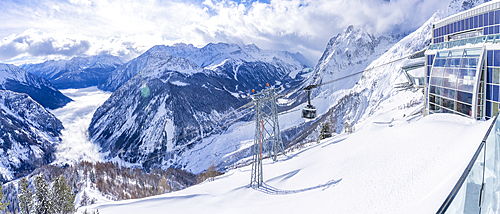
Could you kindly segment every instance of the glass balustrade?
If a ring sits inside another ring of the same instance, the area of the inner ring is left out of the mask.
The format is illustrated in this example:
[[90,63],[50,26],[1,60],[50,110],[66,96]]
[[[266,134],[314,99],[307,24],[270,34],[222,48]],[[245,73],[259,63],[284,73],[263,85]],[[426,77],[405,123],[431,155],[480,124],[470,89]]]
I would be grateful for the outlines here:
[[455,213],[466,213],[491,214],[500,213],[500,125],[500,120],[497,120],[498,114],[491,125],[486,135],[476,151],[472,159],[469,163],[463,174],[445,201],[440,208],[437,213],[444,213],[448,214]]

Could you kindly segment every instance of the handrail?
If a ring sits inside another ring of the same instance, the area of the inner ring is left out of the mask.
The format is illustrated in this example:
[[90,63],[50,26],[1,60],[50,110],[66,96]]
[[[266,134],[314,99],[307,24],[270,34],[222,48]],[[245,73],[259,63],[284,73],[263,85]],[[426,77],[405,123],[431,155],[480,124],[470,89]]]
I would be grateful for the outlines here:
[[482,141],[471,160],[458,181],[450,193],[437,212],[437,214],[444,214],[447,210],[457,195],[462,186],[470,172],[478,157],[480,153],[484,147],[486,143],[486,141],[491,132],[491,131],[495,125],[496,121],[498,117],[498,114],[497,114],[491,124],[487,132]]

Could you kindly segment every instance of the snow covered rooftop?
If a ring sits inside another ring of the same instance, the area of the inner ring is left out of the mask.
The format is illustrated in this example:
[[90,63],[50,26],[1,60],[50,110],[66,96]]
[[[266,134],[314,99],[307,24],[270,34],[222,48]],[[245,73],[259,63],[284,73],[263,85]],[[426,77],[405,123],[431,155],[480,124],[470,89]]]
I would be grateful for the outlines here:
[[435,213],[448,195],[470,160],[492,121],[477,121],[456,115],[444,114],[434,114],[410,123],[406,121],[394,121],[389,125],[378,123],[371,123],[351,135],[342,134],[323,141],[319,144],[314,143],[301,150],[288,153],[286,157],[281,157],[280,161],[274,163],[269,160],[264,161],[264,188],[258,189],[249,188],[251,165],[232,170],[210,182],[206,182],[177,192],[141,199],[120,201],[94,205],[88,209],[99,209],[100,213],[252,213],[260,212],[299,213]]

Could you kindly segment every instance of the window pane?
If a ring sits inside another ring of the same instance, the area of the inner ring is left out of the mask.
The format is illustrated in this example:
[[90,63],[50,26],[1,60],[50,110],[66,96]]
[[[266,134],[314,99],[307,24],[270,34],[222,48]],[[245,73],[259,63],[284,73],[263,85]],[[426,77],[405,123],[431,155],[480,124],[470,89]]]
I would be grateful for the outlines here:
[[493,25],[494,23],[494,12],[492,11],[493,12],[489,12],[488,19],[489,19],[488,22],[489,25]]
[[473,21],[473,17],[470,17],[469,20],[469,29],[473,29],[474,28]]
[[499,86],[497,85],[493,85],[492,97],[493,99],[491,100],[496,101],[498,102],[499,90]]
[[430,103],[429,107],[430,105],[430,110],[431,112],[435,110],[435,105],[431,103]]
[[500,29],[498,25],[494,27],[494,32],[495,34],[499,34],[500,33]]
[[451,78],[456,78],[458,74],[458,69],[454,69],[446,68],[445,70],[444,77]]
[[458,86],[460,87],[456,87],[460,90],[467,92],[472,92],[473,90],[473,88],[474,84],[472,80],[463,80],[459,79],[458,82]]
[[495,24],[500,24],[500,11],[496,10],[498,11],[495,11]]
[[490,67],[488,67],[487,74],[487,83],[492,83],[493,75],[493,69]]
[[478,16],[474,16],[474,28],[478,28],[479,27],[478,22]]
[[494,68],[493,71],[493,75],[492,75],[493,77],[492,82],[495,84],[500,84],[500,68]]
[[[462,49],[458,50],[451,50],[450,53],[451,55],[448,56],[455,57],[462,57],[463,51]],[[459,41],[454,41],[458,44]]]
[[446,59],[441,59],[437,58],[435,61],[434,67],[444,67],[446,62]]
[[[450,87],[449,78],[444,78],[442,79],[443,87],[450,88],[452,87]],[[447,92],[448,91],[444,92],[447,93]],[[447,90],[446,88],[445,90]]]
[[471,106],[469,105],[458,103],[457,104],[457,111],[470,116],[471,114]]
[[439,51],[437,54],[437,58],[449,57],[448,56],[448,51]]
[[476,58],[469,58],[469,68],[476,68],[477,66],[478,59]]
[[448,67],[446,68],[451,67],[452,67],[453,59],[449,58],[450,59],[446,59],[446,62],[445,67]]
[[434,67],[432,73],[433,71],[432,76],[435,77],[442,77],[444,72],[444,70],[445,68]]
[[454,106],[455,102],[454,101],[449,99],[444,99],[443,97],[443,107],[445,107],[451,110],[452,110],[456,109],[454,108],[455,104]]
[[500,50],[495,50],[494,53],[494,66],[500,66]]
[[482,14],[478,16],[479,18],[479,23],[478,27],[483,27],[483,14]]
[[468,24],[469,20],[470,19],[466,19],[462,21],[463,23],[464,28],[463,26],[464,31],[465,30],[468,30],[469,28],[469,22]]
[[435,94],[438,95],[443,95],[443,88],[440,87],[436,87],[436,89]]
[[489,23],[488,14],[489,13],[485,13],[483,16],[484,20],[483,24],[484,26],[488,26],[489,25],[488,21]]
[[471,93],[464,92],[460,91],[457,91],[457,99],[458,101],[470,104],[472,104],[472,98],[473,94]]
[[492,50],[488,50],[487,53],[487,66],[492,66],[493,64],[493,52]]
[[463,58],[461,59],[460,68],[467,68],[469,66],[468,63],[468,58]]
[[[436,87],[432,85],[430,87],[430,93],[434,93],[434,95],[436,91]],[[430,78],[432,79],[434,78]],[[431,81],[432,81],[433,80],[431,80]]]
[[495,102],[492,102],[492,115],[497,115],[499,107],[499,104]]
[[486,92],[486,98],[487,100],[491,100],[492,98],[491,94],[492,92],[492,85],[488,84],[487,83]]
[[491,117],[491,102],[487,101],[486,104],[486,116]]
[[[471,57],[479,57],[482,51],[482,49],[480,48],[475,48],[473,49],[465,49],[464,52],[464,56]],[[483,37],[479,37],[478,40],[481,40],[479,39]]]
[[440,105],[442,105],[442,98],[437,96],[436,97],[435,104]]
[[454,67],[458,68],[460,65],[460,58],[456,58],[452,60],[452,67]]

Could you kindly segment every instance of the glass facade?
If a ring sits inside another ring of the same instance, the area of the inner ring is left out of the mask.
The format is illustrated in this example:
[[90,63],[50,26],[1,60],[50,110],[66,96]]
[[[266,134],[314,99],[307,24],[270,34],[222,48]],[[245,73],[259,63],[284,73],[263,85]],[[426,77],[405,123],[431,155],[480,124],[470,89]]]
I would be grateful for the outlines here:
[[486,89],[486,110],[485,114],[486,118],[490,118],[498,113],[500,99],[499,98],[500,76],[500,50],[487,50],[486,53],[487,68]]
[[432,67],[434,61],[435,55],[430,54],[432,55],[427,55],[426,58],[426,65],[427,65],[425,69],[426,69],[426,85],[430,85],[429,84],[430,75]]
[[428,92],[429,113],[454,113],[466,116],[472,116],[474,88],[477,81],[476,72],[482,52],[482,48],[467,48],[465,49],[438,51],[435,57],[430,73],[430,78]]
[[445,37],[464,31],[482,31],[483,35],[500,34],[500,10],[496,10],[494,11],[486,12],[482,14],[477,15],[460,20],[456,21],[434,29],[433,36],[433,44],[441,43],[445,41]]

